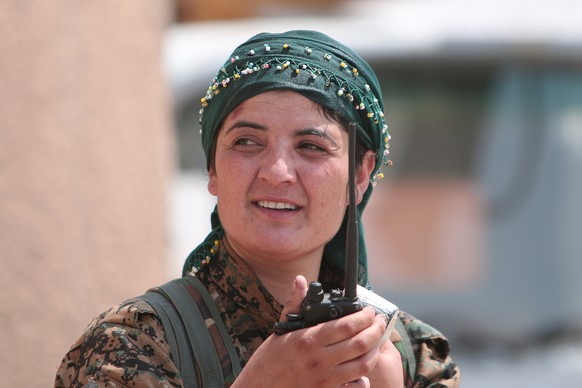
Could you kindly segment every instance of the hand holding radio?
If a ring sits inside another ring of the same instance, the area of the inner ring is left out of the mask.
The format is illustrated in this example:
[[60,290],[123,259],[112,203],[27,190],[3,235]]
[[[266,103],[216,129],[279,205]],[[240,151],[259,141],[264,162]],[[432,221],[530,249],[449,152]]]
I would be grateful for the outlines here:
[[[309,387],[340,387],[347,383],[349,387],[369,387],[368,378],[361,378],[371,373],[376,366],[381,354],[379,344],[386,330],[386,321],[382,315],[377,315],[373,309],[369,307],[347,316],[314,326],[290,332],[283,336],[272,335],[259,347],[236,381],[244,386],[263,386],[294,387],[300,386]],[[286,314],[299,311],[308,287],[304,277],[298,276],[295,282],[295,288],[288,300],[281,316],[282,321],[286,320]]]

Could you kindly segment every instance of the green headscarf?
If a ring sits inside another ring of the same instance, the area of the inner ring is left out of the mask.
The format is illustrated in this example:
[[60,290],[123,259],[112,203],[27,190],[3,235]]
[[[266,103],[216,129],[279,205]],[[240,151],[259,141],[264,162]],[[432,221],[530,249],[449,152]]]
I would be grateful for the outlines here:
[[[369,287],[367,268],[367,257],[361,216],[372,192],[375,180],[382,177],[381,167],[388,162],[387,158],[390,138],[384,118],[382,95],[377,77],[367,62],[349,48],[326,35],[315,31],[298,30],[282,33],[260,33],[236,48],[211,83],[205,96],[201,99],[202,105],[200,116],[202,143],[209,166],[220,126],[227,115],[242,102],[261,93],[273,90],[288,90],[295,91],[319,104],[336,112],[348,122],[355,122],[357,126],[357,142],[365,148],[376,152],[376,164],[371,176],[372,181],[357,208],[359,227],[359,284]],[[342,225],[332,240],[325,246],[322,264],[342,273],[344,267],[347,212]],[[208,250],[212,248],[214,239],[221,235],[222,229],[216,208],[211,218],[213,232],[188,258],[184,267],[184,274],[188,273],[208,256]]]

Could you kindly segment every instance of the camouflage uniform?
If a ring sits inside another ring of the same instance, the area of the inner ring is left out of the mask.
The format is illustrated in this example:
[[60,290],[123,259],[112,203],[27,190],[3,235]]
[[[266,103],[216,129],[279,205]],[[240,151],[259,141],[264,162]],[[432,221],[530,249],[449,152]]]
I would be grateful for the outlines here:
[[[182,387],[182,379],[170,355],[170,350],[162,324],[152,308],[146,302],[129,300],[111,309],[97,317],[65,356],[58,370],[55,383],[55,387],[105,386],[109,387],[134,386]],[[278,321],[282,307],[262,285],[248,266],[241,260],[221,249],[217,257],[196,275],[206,285],[220,312],[224,322],[229,331],[243,368],[255,351],[272,332],[273,324]],[[459,382],[459,370],[449,356],[448,341],[434,329],[401,311],[400,316],[410,337],[417,362],[417,372],[414,384],[407,377],[404,387],[456,387]],[[400,338],[395,331],[391,339],[397,346]],[[235,376],[225,376],[229,386]],[[334,275],[322,274],[324,279]]]

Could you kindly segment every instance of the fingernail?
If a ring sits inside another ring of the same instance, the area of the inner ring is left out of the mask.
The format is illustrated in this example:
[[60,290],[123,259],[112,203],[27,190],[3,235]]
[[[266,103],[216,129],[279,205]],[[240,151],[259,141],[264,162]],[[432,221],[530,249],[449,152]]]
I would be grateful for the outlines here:
[[384,325],[387,325],[388,321],[387,323],[387,319],[386,315],[381,313],[382,314],[380,314],[383,321]]

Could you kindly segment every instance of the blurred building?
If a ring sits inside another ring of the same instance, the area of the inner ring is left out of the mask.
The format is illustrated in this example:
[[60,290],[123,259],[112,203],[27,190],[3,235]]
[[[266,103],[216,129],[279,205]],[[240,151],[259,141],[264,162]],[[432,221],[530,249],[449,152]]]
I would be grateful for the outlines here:
[[[383,87],[386,111],[393,138],[391,148],[394,165],[378,185],[364,217],[374,289],[403,308],[443,329],[457,350],[474,354],[485,351],[516,352],[547,348],[552,344],[566,343],[580,348],[582,325],[582,283],[578,280],[582,273],[582,111],[582,28],[576,15],[582,14],[581,3],[573,1],[540,1],[533,7],[526,1],[469,2],[453,0],[426,1],[339,1],[323,16],[314,12],[288,16],[255,17],[232,21],[200,21],[176,26],[167,34],[166,59],[174,93],[177,124],[181,135],[181,167],[188,185],[197,177],[203,182],[204,159],[196,133],[199,101],[215,72],[236,45],[258,32],[297,29],[316,29],[335,37],[360,53],[376,68]],[[538,374],[546,376],[580,376],[582,368],[574,368],[560,375],[556,366]],[[582,360],[582,348],[569,357],[571,366]],[[207,214],[213,203],[208,203],[198,214]],[[527,384],[537,382],[534,373]],[[193,244],[185,238],[185,246]],[[504,386],[513,386],[509,379]]]
[[337,5],[346,0],[248,0],[241,4],[231,0],[215,0],[211,2],[199,0],[176,0],[175,17],[177,23],[188,23],[213,20],[235,20],[260,16],[279,15],[288,15],[293,14],[301,16],[308,14],[320,14],[324,15],[334,11]]
[[203,1],[195,0],[76,3],[8,0],[0,4],[0,256],[5,269],[0,272],[0,329],[2,386],[50,386],[59,360],[92,317],[110,306],[179,274],[184,258],[207,232],[213,200],[206,192],[203,155],[198,134],[198,103],[214,73],[237,44],[259,32],[306,28],[321,30],[352,47],[372,64],[381,79],[390,127],[394,165],[377,187],[365,217],[374,289],[403,308],[434,324],[449,336],[455,350],[480,351],[539,349],[562,358],[537,361],[514,368],[529,379],[509,379],[514,370],[489,369],[480,357],[466,362],[470,386],[478,386],[471,372],[501,376],[504,380],[482,380],[493,386],[541,386],[579,381],[582,353],[571,347],[581,344],[582,240],[582,44],[581,5],[574,0],[528,2],[523,0],[476,2],[457,0],[295,0]]

